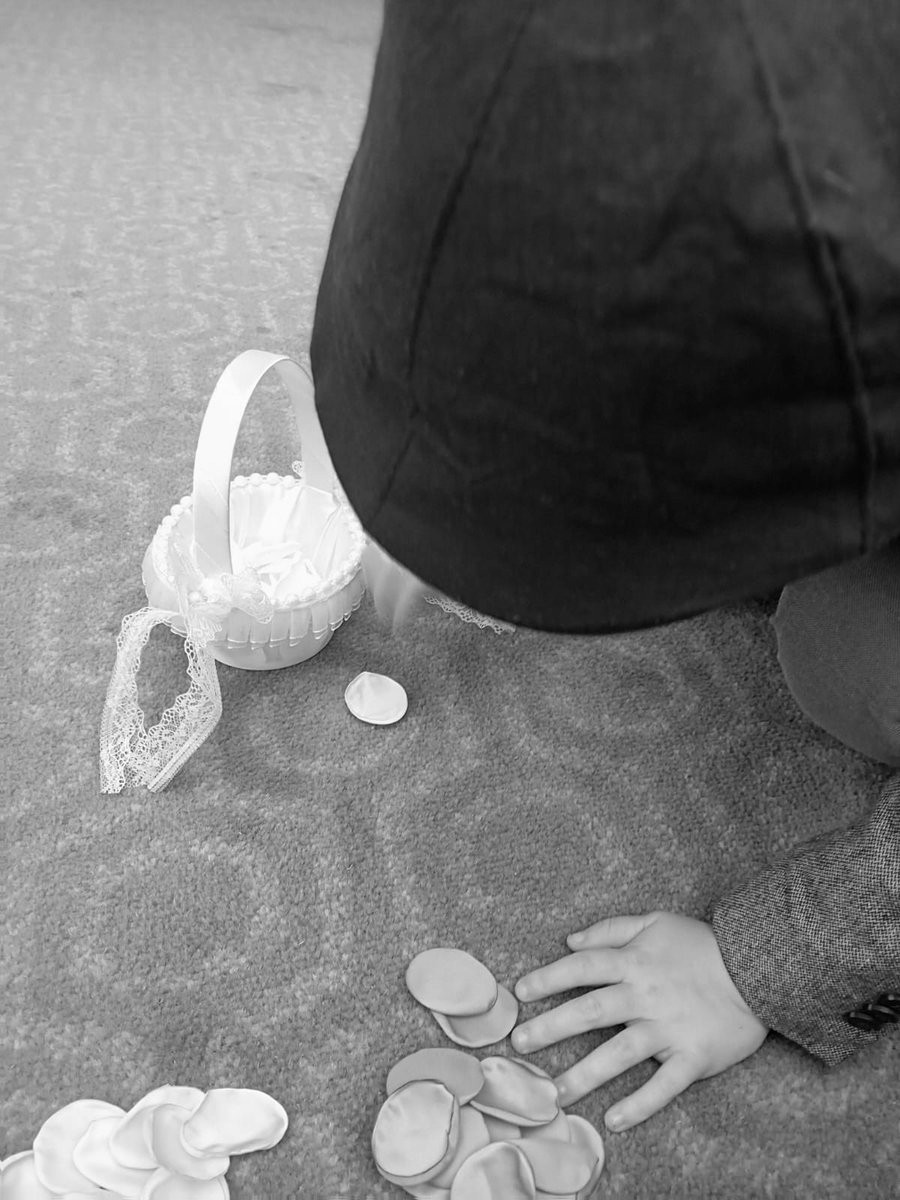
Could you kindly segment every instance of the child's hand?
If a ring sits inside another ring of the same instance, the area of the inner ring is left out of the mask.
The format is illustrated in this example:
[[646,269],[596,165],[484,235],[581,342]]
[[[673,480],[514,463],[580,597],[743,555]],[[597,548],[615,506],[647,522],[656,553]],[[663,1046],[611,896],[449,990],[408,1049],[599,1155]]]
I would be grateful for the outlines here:
[[421,598],[433,590],[392,558],[376,543],[369,540],[362,556],[362,566],[367,589],[373,600],[377,611],[382,620],[389,622],[395,632],[421,603]]
[[664,911],[641,916],[618,916],[599,921],[580,935],[570,935],[568,942],[576,952],[524,976],[515,987],[518,998],[526,1002],[581,987],[598,987],[517,1027],[511,1040],[519,1052],[531,1052],[588,1030],[627,1025],[556,1080],[562,1104],[571,1104],[595,1088],[651,1057],[662,1063],[650,1080],[606,1113],[606,1126],[619,1131],[640,1123],[663,1108],[694,1081],[716,1075],[757,1051],[769,1032],[744,1002],[726,969],[710,924]]

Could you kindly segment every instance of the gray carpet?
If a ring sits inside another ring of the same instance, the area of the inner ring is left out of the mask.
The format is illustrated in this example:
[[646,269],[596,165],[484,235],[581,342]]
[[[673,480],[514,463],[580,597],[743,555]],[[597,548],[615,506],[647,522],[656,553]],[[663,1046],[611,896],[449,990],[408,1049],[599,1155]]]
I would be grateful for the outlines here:
[[[363,118],[381,12],[371,0],[4,0],[0,52],[3,455],[2,579],[3,801],[0,816],[4,916],[0,992],[0,1156],[29,1147],[43,1120],[68,1101],[88,1095],[128,1106],[159,1083],[263,1088],[285,1105],[292,1125],[275,1150],[235,1158],[228,1176],[236,1200],[383,1200],[403,1194],[377,1177],[368,1143],[388,1068],[408,1051],[447,1041],[403,987],[404,966],[421,948],[444,943],[468,948],[510,986],[525,970],[563,954],[565,934],[600,915],[663,908],[700,916],[712,899],[799,841],[848,822],[871,806],[889,773],[818,730],[795,706],[778,667],[768,608],[755,601],[662,629],[602,639],[483,632],[427,609],[397,638],[384,632],[367,602],[316,659],[287,671],[255,674],[219,668],[225,713],[217,731],[165,793],[98,793],[97,730],[122,615],[141,606],[140,559],[161,516],[189,488],[198,426],[217,374],[237,352],[253,345],[306,359],[317,281],[337,200]],[[695,1085],[647,1125],[609,1138],[604,1197],[886,1198],[897,1195],[898,1042],[889,1038],[829,1073],[798,1047],[772,1035],[757,1054],[722,1076]],[[235,470],[288,470],[294,453],[282,398],[273,384],[248,416]],[[409,690],[409,715],[391,728],[364,727],[343,707],[343,687],[361,669],[389,672]],[[159,634],[146,652],[142,689],[151,712],[184,689],[183,654],[175,636]],[[648,1065],[586,1097],[573,1108],[600,1126],[605,1109],[650,1074]],[[587,1035],[533,1057],[555,1075],[594,1045]]]

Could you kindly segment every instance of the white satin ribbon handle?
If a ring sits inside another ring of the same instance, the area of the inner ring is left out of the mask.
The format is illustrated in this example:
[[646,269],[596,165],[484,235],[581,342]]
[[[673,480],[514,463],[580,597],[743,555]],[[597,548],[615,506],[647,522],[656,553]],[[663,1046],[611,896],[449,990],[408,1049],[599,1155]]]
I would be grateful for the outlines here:
[[333,490],[335,475],[316,411],[313,381],[296,362],[285,356],[253,349],[239,354],[223,371],[212,394],[201,426],[195,458],[193,483],[194,549],[196,561],[202,575],[214,577],[233,572],[230,541],[230,489],[233,453],[240,425],[253,392],[264,375],[275,366],[291,398],[300,435],[304,480],[310,486],[329,492]]
[[127,785],[142,785],[154,792],[161,791],[214,730],[221,716],[222,706],[215,660],[198,625],[188,624],[185,640],[190,686],[162,715],[158,723],[148,731],[144,724],[144,715],[138,702],[137,679],[142,652],[154,627],[159,624],[172,625],[180,614],[160,609],[147,607],[125,617],[117,641],[117,656],[102,715],[100,742],[100,773],[101,793],[118,793]]

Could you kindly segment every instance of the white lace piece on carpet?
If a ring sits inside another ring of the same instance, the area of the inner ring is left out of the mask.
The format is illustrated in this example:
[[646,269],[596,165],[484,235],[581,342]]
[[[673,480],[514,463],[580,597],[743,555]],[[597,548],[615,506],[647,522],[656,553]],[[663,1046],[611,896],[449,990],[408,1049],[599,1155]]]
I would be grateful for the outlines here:
[[159,722],[147,731],[143,712],[138,702],[137,679],[142,654],[153,628],[159,624],[173,625],[179,614],[147,607],[125,617],[117,641],[117,657],[101,720],[100,755],[100,783],[102,793],[118,793],[126,786],[145,786],[153,792],[163,789],[187,760],[211,734],[221,717],[222,706],[215,661],[204,639],[186,635],[184,642],[190,685],[161,716]]
[[[125,617],[117,641],[117,657],[102,716],[100,742],[100,780],[102,793],[118,793],[126,786],[145,786],[154,793],[163,789],[214,730],[223,712],[215,659],[208,645],[232,608],[239,608],[264,623],[271,619],[273,608],[259,584],[257,573],[249,568],[238,576],[224,575],[217,579],[199,579],[195,570],[179,579],[179,613],[147,607]],[[147,731],[138,698],[137,681],[141,657],[153,628],[160,623],[185,633],[184,642],[190,685],[161,716],[158,723]]]
[[438,606],[445,612],[457,617],[464,622],[476,624],[480,628],[490,628],[497,633],[512,633],[516,630],[515,626],[480,613],[464,605],[440,595],[424,595],[424,599],[427,603]]

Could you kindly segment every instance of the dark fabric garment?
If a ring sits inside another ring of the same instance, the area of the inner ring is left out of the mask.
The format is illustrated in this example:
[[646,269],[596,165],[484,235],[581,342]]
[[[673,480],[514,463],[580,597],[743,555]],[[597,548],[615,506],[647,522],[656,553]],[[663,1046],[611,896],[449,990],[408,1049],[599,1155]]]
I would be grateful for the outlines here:
[[365,528],[387,551],[437,590],[495,617],[548,630],[605,633],[658,624],[766,592],[882,545],[900,533],[900,6],[893,0],[504,0],[387,0],[367,119],[336,217],[318,298],[311,353],[320,417],[338,475]]

